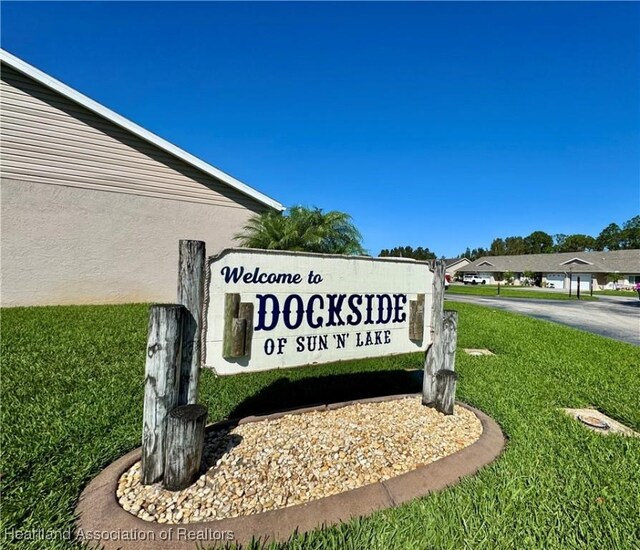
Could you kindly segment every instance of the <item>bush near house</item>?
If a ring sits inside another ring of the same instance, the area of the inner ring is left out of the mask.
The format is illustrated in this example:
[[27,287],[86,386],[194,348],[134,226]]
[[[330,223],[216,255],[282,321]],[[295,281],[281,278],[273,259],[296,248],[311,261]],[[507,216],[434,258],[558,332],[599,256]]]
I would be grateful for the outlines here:
[[503,275],[503,281],[508,285],[513,285],[515,280],[515,275],[516,274],[511,271],[505,271]]

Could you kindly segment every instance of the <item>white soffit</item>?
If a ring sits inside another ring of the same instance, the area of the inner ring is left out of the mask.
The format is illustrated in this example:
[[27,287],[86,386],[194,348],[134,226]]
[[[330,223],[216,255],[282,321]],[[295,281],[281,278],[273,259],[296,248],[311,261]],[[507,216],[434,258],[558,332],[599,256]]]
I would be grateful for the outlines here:
[[203,161],[111,110],[43,72],[13,55],[3,49],[0,49],[0,60],[19,72],[23,73],[38,82],[134,134],[144,140],[171,154],[244,194],[265,205],[280,211],[286,209],[282,204],[267,196],[209,164]]

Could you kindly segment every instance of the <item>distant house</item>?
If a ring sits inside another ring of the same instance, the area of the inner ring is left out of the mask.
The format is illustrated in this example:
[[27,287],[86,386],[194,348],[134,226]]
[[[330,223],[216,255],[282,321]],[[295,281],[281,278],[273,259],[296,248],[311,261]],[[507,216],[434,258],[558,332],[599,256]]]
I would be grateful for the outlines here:
[[2,306],[163,301],[175,301],[179,239],[204,240],[210,255],[234,244],[233,237],[252,215],[269,210],[283,210],[283,205],[126,119],[5,51],[0,50],[1,70],[1,134],[2,144],[1,191],[2,240],[1,297]]
[[445,259],[446,273],[453,280],[456,276],[458,271],[470,264],[470,261],[466,258],[453,258],[451,259]]
[[640,249],[603,252],[574,252],[550,254],[517,255],[507,256],[485,256],[460,269],[461,273],[476,273],[486,282],[490,284],[505,280],[505,273],[512,273],[516,286],[528,280],[542,286],[553,288],[576,289],[579,281],[581,290],[589,290],[592,283],[594,290],[606,288],[629,288],[640,280]]

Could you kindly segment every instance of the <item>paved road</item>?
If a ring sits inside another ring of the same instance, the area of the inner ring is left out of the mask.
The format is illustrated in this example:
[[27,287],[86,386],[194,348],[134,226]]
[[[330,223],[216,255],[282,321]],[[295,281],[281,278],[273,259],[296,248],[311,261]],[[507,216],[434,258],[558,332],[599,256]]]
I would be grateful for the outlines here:
[[563,324],[576,328],[640,346],[640,300],[636,299],[600,296],[598,301],[573,301],[509,298],[495,298],[483,296],[446,294],[446,300],[477,304],[523,314],[533,317]]

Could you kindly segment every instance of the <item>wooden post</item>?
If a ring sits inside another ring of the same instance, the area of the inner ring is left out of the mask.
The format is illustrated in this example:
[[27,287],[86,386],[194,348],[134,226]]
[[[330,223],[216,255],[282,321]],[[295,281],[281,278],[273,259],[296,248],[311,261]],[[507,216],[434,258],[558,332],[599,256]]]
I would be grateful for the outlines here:
[[155,483],[162,478],[164,466],[164,453],[167,417],[178,401],[181,351],[181,341],[183,313],[183,305],[171,304],[164,305],[152,305],[150,311],[146,360],[142,444],[142,483],[146,485]]
[[[238,357],[237,353],[239,346],[237,342],[239,325],[233,321],[238,319],[240,302],[240,294],[236,293],[225,293],[224,310],[223,348],[223,357],[228,358]],[[234,344],[234,334],[236,339]]]
[[182,332],[182,353],[178,405],[183,405],[196,403],[197,397],[201,358],[201,339],[205,274],[205,245],[204,241],[186,240],[179,240],[179,270],[177,294],[177,302],[184,305],[186,309]]
[[241,302],[239,308],[239,318],[246,321],[244,328],[244,349],[243,356],[249,356],[251,352],[251,346],[253,334],[253,321],[254,305],[249,302]]
[[457,375],[454,371],[442,369],[436,374],[437,386],[435,405],[436,410],[446,415],[452,415],[454,407]]
[[581,279],[579,275],[577,278],[577,287],[576,296],[579,301],[580,299],[580,291]]
[[432,296],[431,333],[431,344],[427,350],[425,359],[422,398],[422,403],[426,405],[434,404],[436,395],[436,373],[442,368],[444,351],[442,335],[444,330],[443,323],[444,288],[445,268],[445,264],[444,260],[436,260],[434,266],[434,272]]
[[253,333],[253,303],[240,303],[240,294],[234,293],[229,293],[225,295],[223,341],[223,357],[228,359],[244,357],[250,355],[251,347],[251,341]]
[[203,454],[204,436],[204,431],[207,415],[207,408],[201,405],[191,404],[174,408],[169,414],[167,427],[165,460],[163,482],[164,488],[173,491],[185,489],[193,483],[197,477],[200,469]]
[[245,340],[247,324],[246,319],[236,318],[231,320],[231,328],[230,351],[227,357],[236,358],[243,357],[245,354]]
[[457,341],[458,312],[451,310],[444,310],[443,327],[443,362],[442,369],[447,370],[455,371],[455,360]]
[[410,303],[409,328],[409,339],[419,341],[423,340],[424,334],[425,300],[425,294],[417,294],[417,300],[411,300]]

